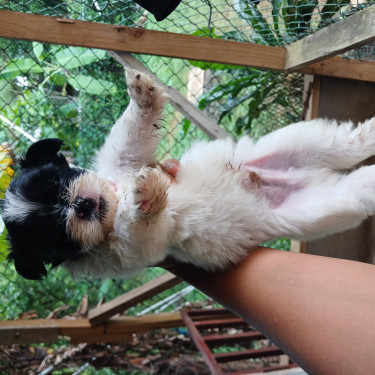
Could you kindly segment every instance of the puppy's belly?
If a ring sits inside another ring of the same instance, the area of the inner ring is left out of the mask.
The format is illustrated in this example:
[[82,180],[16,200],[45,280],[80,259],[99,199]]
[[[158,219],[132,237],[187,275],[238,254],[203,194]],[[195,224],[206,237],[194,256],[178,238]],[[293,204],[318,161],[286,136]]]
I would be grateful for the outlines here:
[[276,225],[273,221],[269,211],[269,206],[266,199],[255,195],[244,188],[242,181],[242,172],[237,169],[233,169],[224,164],[220,167],[207,163],[204,167],[190,162],[188,166],[182,166],[178,179],[178,183],[170,186],[168,193],[168,209],[174,213],[175,231],[170,253],[179,260],[192,263],[207,269],[221,269],[238,262],[247,254],[249,250],[270,237]]

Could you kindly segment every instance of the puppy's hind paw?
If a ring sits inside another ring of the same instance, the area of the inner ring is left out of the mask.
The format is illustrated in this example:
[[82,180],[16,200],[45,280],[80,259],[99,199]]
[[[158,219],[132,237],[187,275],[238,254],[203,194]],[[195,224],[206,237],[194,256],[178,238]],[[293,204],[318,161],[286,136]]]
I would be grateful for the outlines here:
[[130,96],[138,105],[142,109],[162,110],[167,99],[167,95],[159,85],[157,85],[151,77],[144,73],[136,70],[126,70],[126,77],[128,88],[128,92]]
[[158,213],[166,206],[167,198],[167,191],[169,184],[169,178],[162,172],[160,167],[158,165],[154,168],[145,166],[147,167],[143,167],[135,179],[134,196],[134,200],[141,217],[147,218]]

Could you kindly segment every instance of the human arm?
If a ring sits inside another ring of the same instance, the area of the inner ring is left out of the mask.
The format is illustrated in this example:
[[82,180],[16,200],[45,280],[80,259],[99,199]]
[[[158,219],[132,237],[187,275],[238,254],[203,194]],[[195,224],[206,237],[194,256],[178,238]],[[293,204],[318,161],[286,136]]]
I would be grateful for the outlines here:
[[310,374],[347,375],[373,373],[375,366],[375,289],[375,266],[356,262],[263,248],[259,248],[250,252],[249,256],[240,264],[223,272],[211,273],[186,264],[172,263],[165,267],[172,272],[181,277],[243,318],[266,335]]

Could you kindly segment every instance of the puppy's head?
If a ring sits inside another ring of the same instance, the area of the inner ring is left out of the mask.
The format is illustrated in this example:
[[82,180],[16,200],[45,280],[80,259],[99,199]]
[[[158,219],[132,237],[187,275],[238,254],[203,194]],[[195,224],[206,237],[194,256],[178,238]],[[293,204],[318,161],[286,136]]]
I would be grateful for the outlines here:
[[[27,279],[40,279],[47,274],[45,265],[50,264],[54,267],[65,261],[78,259],[84,252],[90,250],[97,242],[102,242],[112,229],[114,213],[107,215],[109,209],[115,210],[114,204],[107,203],[107,199],[112,199],[113,194],[107,186],[106,182],[96,176],[91,178],[87,190],[78,181],[82,180],[87,182],[90,172],[77,168],[70,167],[65,158],[59,151],[62,145],[62,141],[55,139],[44,139],[33,144],[20,162],[21,170],[18,176],[10,185],[2,202],[2,216],[7,229],[11,251],[8,256],[9,260],[14,261],[17,272]],[[80,190],[75,186],[81,186]]]

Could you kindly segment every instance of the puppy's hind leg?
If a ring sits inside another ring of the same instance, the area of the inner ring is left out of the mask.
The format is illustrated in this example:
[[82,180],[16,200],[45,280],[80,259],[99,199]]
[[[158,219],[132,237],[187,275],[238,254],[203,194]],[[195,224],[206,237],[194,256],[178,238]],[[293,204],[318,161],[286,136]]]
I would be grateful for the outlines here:
[[322,154],[322,162],[332,169],[346,169],[354,167],[359,163],[365,160],[371,156],[375,155],[375,117],[355,126],[351,123],[344,123],[336,127],[335,130],[330,148],[326,150]]
[[292,192],[282,204],[272,211],[272,215],[279,220],[277,236],[284,236],[299,239],[308,239],[320,237],[357,227],[366,218],[375,214],[375,165],[360,168],[348,174],[328,173],[316,176],[320,183],[310,185]]
[[320,119],[293,124],[280,129],[262,138],[256,143],[251,156],[252,160],[246,163],[246,165],[263,169],[283,169],[307,167],[325,167],[338,170],[351,168],[371,156],[375,154],[375,117],[355,127],[351,122],[339,124],[337,122]]

